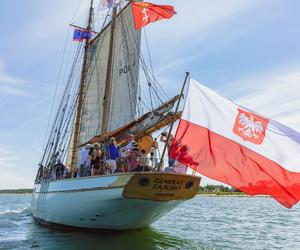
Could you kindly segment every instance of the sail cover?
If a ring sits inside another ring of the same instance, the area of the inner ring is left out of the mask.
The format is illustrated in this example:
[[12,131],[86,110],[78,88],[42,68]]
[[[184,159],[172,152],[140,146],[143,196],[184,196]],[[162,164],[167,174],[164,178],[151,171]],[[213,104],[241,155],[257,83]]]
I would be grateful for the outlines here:
[[128,137],[128,133],[135,135],[135,139],[139,139],[146,135],[148,135],[163,127],[168,125],[178,119],[179,119],[181,112],[178,112],[176,115],[171,111],[173,107],[175,102],[179,99],[179,94],[157,108],[145,114],[134,121],[104,135],[98,135],[83,144],[82,146],[89,143],[93,143],[97,142],[104,141],[106,137],[112,137],[110,136],[116,137],[119,145],[120,145],[126,141]]
[[[111,92],[108,132],[112,131],[129,123],[135,119],[138,84],[139,60],[141,33],[134,29],[132,10],[128,4],[117,16],[115,30],[113,57]],[[100,134],[102,125],[103,101],[105,86],[111,28],[109,23],[97,37],[93,40],[89,49],[88,60],[88,69],[85,81],[85,93],[84,97],[81,121],[79,139],[79,145],[87,141],[96,135]]]

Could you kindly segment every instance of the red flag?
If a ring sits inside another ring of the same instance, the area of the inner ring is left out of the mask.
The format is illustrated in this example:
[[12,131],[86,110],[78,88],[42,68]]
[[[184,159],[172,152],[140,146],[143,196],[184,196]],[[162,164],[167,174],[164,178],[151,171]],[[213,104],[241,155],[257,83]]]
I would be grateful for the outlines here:
[[150,3],[144,2],[132,2],[132,6],[133,16],[135,24],[135,29],[139,29],[143,27],[152,22],[156,22],[157,20],[164,19],[169,19],[176,13],[173,6],[167,5],[158,5]]
[[266,118],[239,106],[195,81],[191,79],[185,102],[185,106],[170,151],[170,158],[183,164],[208,177],[228,184],[251,195],[260,194],[267,194],[273,197],[283,205],[290,208],[300,200],[300,133],[293,130],[271,119]]

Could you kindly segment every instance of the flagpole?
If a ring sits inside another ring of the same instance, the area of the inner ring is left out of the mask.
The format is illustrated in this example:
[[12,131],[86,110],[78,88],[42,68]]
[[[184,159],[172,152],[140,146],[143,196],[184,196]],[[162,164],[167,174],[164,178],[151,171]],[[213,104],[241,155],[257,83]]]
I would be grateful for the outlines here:
[[92,30],[87,30],[87,28],[84,28],[73,24],[69,24],[69,26],[76,28],[83,29],[81,30],[86,30],[95,34],[98,34],[99,32]]
[[169,143],[171,132],[173,128],[174,124],[176,120],[176,115],[178,111],[181,99],[182,99],[184,90],[187,82],[188,82],[189,77],[190,73],[188,72],[186,72],[186,74],[181,90],[180,94],[175,111],[173,120],[170,127],[166,140],[162,155],[160,161],[159,165],[158,166],[158,170],[161,170],[161,168],[163,164],[163,162],[167,147]]

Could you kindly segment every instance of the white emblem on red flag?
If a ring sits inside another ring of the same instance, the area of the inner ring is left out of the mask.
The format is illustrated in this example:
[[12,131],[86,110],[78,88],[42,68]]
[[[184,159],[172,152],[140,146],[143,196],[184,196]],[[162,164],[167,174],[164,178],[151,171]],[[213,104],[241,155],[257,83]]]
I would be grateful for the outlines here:
[[233,130],[233,132],[243,139],[243,140],[251,142],[256,144],[260,144],[262,143],[264,139],[267,126],[268,126],[269,120],[265,118],[249,112],[239,109],[238,110],[239,112],[237,116]]
[[150,16],[148,14],[148,10],[145,6],[142,11],[143,17],[143,19],[142,20],[147,23],[149,20]]

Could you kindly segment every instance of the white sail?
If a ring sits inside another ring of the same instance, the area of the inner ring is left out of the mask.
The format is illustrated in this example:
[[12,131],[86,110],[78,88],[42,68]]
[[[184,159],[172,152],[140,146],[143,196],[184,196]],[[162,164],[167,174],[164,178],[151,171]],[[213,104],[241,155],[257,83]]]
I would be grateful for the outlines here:
[[[140,31],[135,31],[132,15],[131,6],[126,6],[118,15],[116,20],[113,57],[113,64],[111,90],[109,117],[108,132],[124,125],[134,120],[136,111],[136,105],[138,82],[140,39],[141,35]],[[89,57],[88,70],[85,83],[85,93],[82,112],[79,139],[79,145],[97,135],[100,134],[102,125],[103,99],[105,86],[111,27],[110,23],[92,43],[89,50]]]
[[141,32],[135,30],[133,20],[131,7],[124,9],[124,13],[117,18],[115,38],[113,71],[112,82],[111,102],[110,109],[108,129],[108,132],[114,130],[127,124],[135,119],[136,111],[136,106],[138,87],[139,57],[140,48]]
[[79,144],[97,134],[101,131],[102,113],[102,102],[104,94],[106,75],[109,45],[110,33],[110,26],[108,26],[92,44],[89,50],[89,55],[88,70],[87,75],[85,81],[84,101],[83,102],[81,120],[79,138]]

